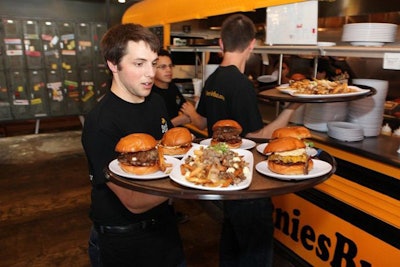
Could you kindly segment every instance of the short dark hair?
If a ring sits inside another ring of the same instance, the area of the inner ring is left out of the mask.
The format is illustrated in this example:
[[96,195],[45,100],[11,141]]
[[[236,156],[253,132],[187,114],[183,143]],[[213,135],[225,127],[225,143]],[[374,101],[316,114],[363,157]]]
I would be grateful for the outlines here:
[[141,25],[132,23],[128,23],[126,24],[119,24],[112,27],[106,32],[101,41],[101,48],[102,54],[105,60],[111,62],[116,65],[118,65],[123,57],[126,53],[127,44],[130,40],[136,42],[143,41],[149,46],[152,51],[157,53],[160,47],[160,42],[157,36],[148,29]]
[[165,49],[161,48],[158,52],[158,55],[161,56],[169,56],[167,57],[171,58],[171,55],[169,51]]
[[221,37],[223,45],[224,52],[244,51],[244,50],[256,36],[256,29],[254,24],[252,20],[246,16],[242,14],[234,14],[225,19],[222,24],[221,31]]

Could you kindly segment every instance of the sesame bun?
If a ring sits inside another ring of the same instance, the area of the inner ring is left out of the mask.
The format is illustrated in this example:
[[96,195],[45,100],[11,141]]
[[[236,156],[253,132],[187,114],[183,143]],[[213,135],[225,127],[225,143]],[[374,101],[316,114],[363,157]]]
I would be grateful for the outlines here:
[[116,146],[115,151],[122,153],[132,152],[145,151],[152,149],[157,146],[157,141],[151,135],[143,133],[135,133],[126,136],[120,139]]
[[164,134],[162,140],[161,138],[159,149],[162,150],[163,154],[168,155],[181,155],[186,153],[192,146],[192,136],[190,132],[187,128],[183,127],[175,127],[170,129]]
[[311,133],[310,132],[306,127],[302,126],[287,126],[289,127],[285,127],[277,129],[272,133],[272,139],[287,137],[294,137],[300,139],[310,138],[311,137]]

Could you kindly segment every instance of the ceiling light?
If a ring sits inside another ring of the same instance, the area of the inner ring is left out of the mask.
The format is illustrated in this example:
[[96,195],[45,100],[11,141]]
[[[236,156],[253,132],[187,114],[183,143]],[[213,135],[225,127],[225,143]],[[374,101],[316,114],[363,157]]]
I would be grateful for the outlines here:
[[119,3],[125,3],[127,1],[125,0],[118,0]]

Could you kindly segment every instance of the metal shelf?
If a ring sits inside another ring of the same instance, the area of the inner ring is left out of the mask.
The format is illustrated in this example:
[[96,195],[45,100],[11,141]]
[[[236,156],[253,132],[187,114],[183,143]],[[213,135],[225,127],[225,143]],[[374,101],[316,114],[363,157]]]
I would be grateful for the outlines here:
[[[348,46],[333,46],[329,47],[315,46],[300,46],[282,45],[277,46],[256,46],[253,51],[255,53],[280,54],[305,55],[316,56],[333,56],[354,57],[377,58],[383,58],[385,53],[400,53],[400,46],[396,45],[390,45],[379,47],[370,47]],[[169,50],[176,52],[221,52],[220,48],[217,46],[175,46],[171,46]]]
[[[256,46],[253,50],[254,53],[267,54],[279,54],[281,58],[280,63],[282,65],[282,57],[284,54],[289,55],[298,55],[314,57],[314,70],[317,70],[317,57],[320,56],[354,57],[371,58],[378,58],[383,59],[386,53],[400,53],[400,46],[391,44],[386,46],[378,47],[343,46],[305,46],[307,45],[299,46],[290,45],[262,46]],[[202,73],[205,73],[205,52],[221,52],[220,46],[172,46],[168,48],[173,52],[195,52],[202,53],[202,65],[201,63]],[[279,81],[281,76],[279,72]],[[204,84],[204,78],[203,80],[203,86]]]

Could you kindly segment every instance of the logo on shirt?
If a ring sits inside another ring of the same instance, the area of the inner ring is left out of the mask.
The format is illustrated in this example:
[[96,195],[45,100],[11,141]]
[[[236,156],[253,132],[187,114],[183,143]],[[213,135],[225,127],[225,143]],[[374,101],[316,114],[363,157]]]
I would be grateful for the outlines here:
[[207,96],[219,99],[225,101],[225,97],[224,96],[220,94],[215,91],[206,91],[205,94]]
[[167,121],[163,116],[161,119],[161,129],[162,133],[164,133],[168,131],[168,126]]

